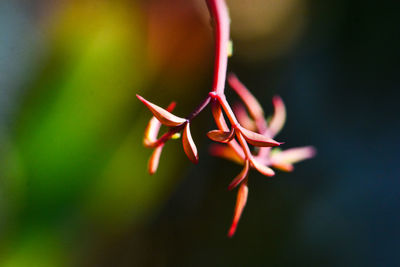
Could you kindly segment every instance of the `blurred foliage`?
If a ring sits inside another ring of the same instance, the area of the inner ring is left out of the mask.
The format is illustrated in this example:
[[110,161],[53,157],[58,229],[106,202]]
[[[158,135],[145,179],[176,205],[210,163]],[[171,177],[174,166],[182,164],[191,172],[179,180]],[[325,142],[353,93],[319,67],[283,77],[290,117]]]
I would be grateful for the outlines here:
[[[8,210],[3,211],[2,218],[8,218],[3,230],[7,237],[3,242],[3,256],[1,261],[7,266],[59,266],[63,262],[68,265],[78,259],[71,256],[80,250],[66,247],[78,245],[84,251],[90,247],[91,234],[97,231],[81,233],[84,228],[78,226],[83,222],[96,228],[105,236],[125,231],[161,202],[170,188],[171,175],[167,175],[174,169],[178,161],[166,162],[157,177],[150,178],[146,173],[147,154],[141,144],[142,132],[151,114],[142,117],[139,112],[140,107],[134,95],[143,91],[149,81],[146,60],[146,50],[143,28],[144,19],[137,6],[123,2],[101,1],[67,1],[49,16],[42,29],[45,35],[48,49],[25,85],[13,127],[9,134],[6,148],[2,153],[2,182],[8,187],[2,188]],[[174,158],[175,151],[168,151],[170,158]]]

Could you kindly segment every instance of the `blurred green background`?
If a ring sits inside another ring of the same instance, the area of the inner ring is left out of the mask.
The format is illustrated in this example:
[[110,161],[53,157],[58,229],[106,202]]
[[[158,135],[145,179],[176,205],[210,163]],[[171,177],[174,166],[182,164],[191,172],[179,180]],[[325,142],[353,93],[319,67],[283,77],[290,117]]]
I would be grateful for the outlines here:
[[400,220],[399,122],[397,104],[399,97],[399,37],[396,30],[399,23],[396,1],[383,1],[379,6],[373,1],[253,0],[249,1],[227,0],[231,12],[234,55],[229,66],[260,100],[267,111],[272,112],[271,97],[279,93],[287,104],[288,114],[287,126],[277,140],[285,141],[285,147],[315,145],[319,153],[317,158],[298,165],[294,173],[281,173],[269,180],[256,173],[251,173],[249,201],[235,237],[228,240],[226,234],[233,212],[235,193],[226,191],[227,184],[241,168],[229,162],[209,156],[206,132],[214,127],[208,109],[193,123],[192,132],[200,153],[200,164],[194,167],[185,156],[179,141],[172,141],[164,148],[158,173],[152,177],[147,174],[147,161],[152,151],[143,148],[142,136],[150,114],[135,97],[137,93],[164,107],[172,100],[177,101],[176,115],[186,116],[208,92],[212,83],[213,61],[213,38],[207,9],[204,0],[1,0],[0,5],[0,266],[342,266],[399,266],[400,234],[398,227]]

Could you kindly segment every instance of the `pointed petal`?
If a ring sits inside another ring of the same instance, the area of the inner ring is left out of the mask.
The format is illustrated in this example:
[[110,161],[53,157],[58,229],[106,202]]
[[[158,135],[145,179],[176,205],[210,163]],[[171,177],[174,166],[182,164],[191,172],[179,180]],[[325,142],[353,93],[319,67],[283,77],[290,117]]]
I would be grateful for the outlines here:
[[253,159],[251,162],[253,167],[259,172],[264,175],[270,177],[275,175],[275,173],[272,169],[267,166],[264,165],[260,163],[256,160]]
[[269,129],[272,135],[273,136],[274,136],[280,132],[284,125],[286,120],[286,109],[284,104],[282,100],[279,96],[275,96],[272,101],[273,103],[274,109],[274,113],[269,123]]
[[228,187],[228,190],[232,190],[234,188],[238,185],[247,177],[249,169],[249,161],[247,160],[246,159],[244,167],[241,172],[237,175]]
[[257,129],[256,126],[255,122],[249,117],[247,112],[244,106],[240,103],[236,103],[233,107],[234,112],[239,122],[244,128],[254,131]]
[[151,176],[152,175],[156,172],[156,171],[158,167],[159,163],[160,156],[163,148],[163,145],[159,145],[161,146],[156,147],[153,152],[152,156],[150,158],[148,165],[148,170]]
[[239,156],[236,153],[230,146],[225,146],[216,144],[212,144],[214,145],[211,145],[209,151],[211,155],[224,158],[228,160],[230,160],[239,164],[243,164],[244,163],[244,159],[243,159]]
[[155,142],[157,138],[157,137],[161,124],[156,117],[152,117],[149,122],[146,128],[144,136],[143,143],[145,147],[152,147],[152,146]]
[[283,162],[274,162],[273,160],[272,165],[273,167],[278,169],[282,171],[288,172],[292,172],[294,170],[294,166],[292,164]]
[[228,131],[215,130],[211,131],[208,132],[207,135],[210,139],[217,142],[226,143],[230,142],[233,139],[234,135],[234,130],[233,128],[230,132]]
[[240,126],[238,127],[243,136],[246,140],[246,141],[252,145],[260,147],[269,147],[278,146],[283,143],[280,143],[268,137],[257,133],[246,129],[243,127]]
[[232,88],[239,96],[242,100],[243,102],[246,106],[251,116],[255,119],[259,119],[264,117],[264,113],[262,108],[258,101],[257,100],[244,85],[239,80],[234,74],[230,74],[228,77],[228,82]]
[[272,159],[270,159],[274,162],[283,162],[292,164],[304,160],[311,158],[315,156],[316,152],[315,148],[314,148],[310,146],[306,147],[293,148],[277,153],[273,153],[272,155]]
[[196,146],[191,136],[189,123],[187,123],[184,130],[182,139],[184,150],[186,154],[191,161],[196,164],[198,163],[198,154]]
[[[156,141],[161,125],[161,124],[157,118],[153,116],[150,120],[146,128],[143,141],[145,147],[152,147]],[[171,102],[167,108],[167,111],[172,112],[173,109],[175,108],[176,104],[175,102]]]
[[213,101],[211,105],[212,111],[213,116],[217,125],[220,130],[229,131],[229,129],[227,125],[224,117],[222,111],[221,107],[219,103],[220,102]]
[[136,95],[139,100],[146,105],[156,118],[163,124],[170,127],[177,126],[182,124],[187,121],[186,120],[186,119],[178,117],[174,115],[168,111],[146,100],[142,97],[138,95]]
[[235,234],[239,220],[246,204],[248,196],[248,190],[247,181],[242,183],[238,191],[236,204],[234,214],[233,221],[228,233],[228,236],[231,237]]

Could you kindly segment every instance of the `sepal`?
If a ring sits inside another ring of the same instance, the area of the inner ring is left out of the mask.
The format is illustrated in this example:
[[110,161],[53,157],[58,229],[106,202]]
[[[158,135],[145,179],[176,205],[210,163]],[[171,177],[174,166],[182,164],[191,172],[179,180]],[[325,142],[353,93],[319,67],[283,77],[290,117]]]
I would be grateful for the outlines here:
[[249,169],[249,161],[247,160],[246,159],[244,167],[240,173],[236,176],[228,187],[228,190],[231,190],[241,183],[248,175]]
[[246,206],[248,195],[248,190],[247,181],[246,181],[241,184],[241,185],[238,191],[237,197],[234,214],[233,221],[230,228],[228,233],[228,237],[232,237],[235,234],[237,227],[239,221],[245,206]]
[[185,152],[187,156],[193,163],[197,164],[198,162],[198,153],[197,148],[192,138],[190,130],[190,125],[191,124],[187,123],[184,130],[182,138],[183,146]]
[[156,172],[158,167],[161,154],[162,150],[164,145],[159,145],[159,146],[155,148],[152,154],[152,155],[149,160],[148,166],[148,170],[150,174],[151,175],[152,175]]
[[266,176],[268,176],[270,177],[275,175],[275,173],[272,169],[267,166],[260,163],[257,160],[253,159],[251,161],[252,165],[257,171]]
[[[143,140],[143,143],[145,147],[151,147],[155,146],[157,139],[157,138],[161,125],[160,121],[157,118],[153,116],[150,120],[146,128]],[[165,109],[169,112],[172,112],[176,105],[176,103],[175,102],[171,102],[169,106]]]
[[264,112],[260,104],[257,100],[250,92],[243,83],[241,83],[239,79],[233,74],[228,75],[228,82],[229,84],[232,88],[238,95],[246,106],[251,116],[255,119],[265,118],[264,117]]
[[148,107],[148,108],[159,121],[163,124],[167,126],[172,127],[180,125],[186,122],[186,119],[178,117],[174,115],[168,111],[148,101],[142,97],[138,95],[136,95],[138,99]]
[[228,160],[235,162],[239,164],[243,164],[244,162],[244,160],[229,146],[225,146],[217,144],[212,144],[209,149],[209,153],[213,156],[215,156],[227,159]]
[[286,120],[286,109],[283,101],[279,96],[275,96],[272,101],[274,108],[274,113],[269,123],[269,130],[272,136],[273,137],[280,132],[284,125]]
[[225,143],[229,143],[234,137],[234,129],[230,130],[232,131],[213,130],[208,132],[207,135],[211,140],[218,142]]
[[249,143],[254,146],[261,147],[269,147],[278,146],[282,144],[268,137],[257,133],[246,129],[243,127],[239,125],[238,128],[241,133],[248,143]]

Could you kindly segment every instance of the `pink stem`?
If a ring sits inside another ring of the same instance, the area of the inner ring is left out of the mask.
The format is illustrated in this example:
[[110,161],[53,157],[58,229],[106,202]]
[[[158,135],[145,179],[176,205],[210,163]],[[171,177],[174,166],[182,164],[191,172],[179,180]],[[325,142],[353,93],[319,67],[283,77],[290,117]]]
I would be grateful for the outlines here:
[[[213,88],[211,92],[215,93],[216,98],[219,101],[232,125],[237,125],[238,122],[230,106],[226,100],[224,93],[226,79],[228,59],[228,49],[230,38],[230,21],[228,9],[224,0],[206,0],[212,18],[213,18],[215,25],[215,58],[214,75]],[[172,137],[176,133],[183,129],[184,125],[180,125],[172,128],[154,143],[154,147],[164,143]],[[212,96],[208,96],[192,113],[192,114],[187,117],[187,123],[190,123],[210,102]],[[243,157],[243,151],[237,142],[233,140],[229,144],[237,154]],[[247,144],[245,144],[244,151],[248,158],[249,150]]]
[[228,49],[230,37],[230,20],[228,10],[226,5],[225,0],[206,0],[212,17],[214,18],[215,26],[215,42],[216,46],[214,77],[213,87],[213,91],[220,95],[224,93],[226,77],[228,58]]

